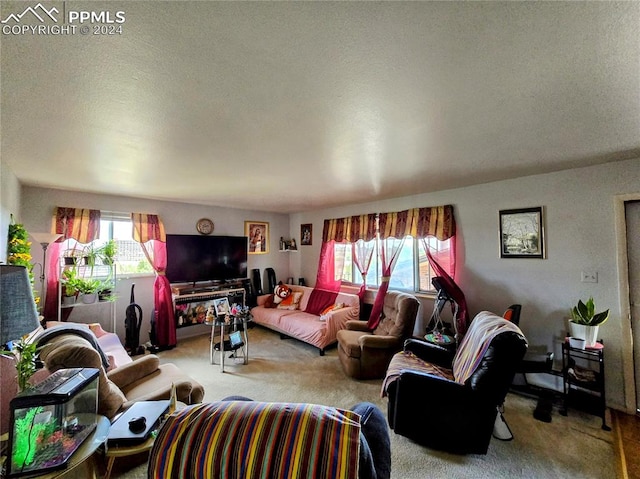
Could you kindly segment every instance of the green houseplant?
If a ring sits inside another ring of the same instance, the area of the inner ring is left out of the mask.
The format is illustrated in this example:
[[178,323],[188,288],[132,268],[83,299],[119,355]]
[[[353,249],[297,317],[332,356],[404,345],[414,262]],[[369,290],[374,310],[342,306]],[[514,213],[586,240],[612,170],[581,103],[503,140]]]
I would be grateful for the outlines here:
[[98,293],[101,283],[99,280],[90,278],[80,278],[78,282],[78,287],[79,291],[82,295],[82,302],[88,304],[93,303],[97,301]]
[[101,247],[98,250],[101,260],[104,265],[113,265],[115,261],[115,257],[117,253],[117,244],[115,240],[111,239]]
[[596,313],[595,302],[591,296],[586,302],[579,300],[577,304],[570,311],[571,318],[569,322],[571,336],[585,340],[587,347],[591,347],[596,344],[599,326],[607,321],[609,317],[609,309]]
[[20,392],[32,387],[28,381],[35,372],[37,368],[36,363],[39,351],[46,345],[38,347],[35,342],[28,342],[24,337],[13,343],[13,349],[0,351],[0,354],[13,355],[17,372],[18,386]]
[[61,285],[63,289],[63,304],[67,305],[75,303],[77,297],[81,290],[81,279],[78,277],[76,268],[68,268],[63,271],[61,277]]
[[589,326],[598,326],[608,320],[609,316],[609,309],[599,313],[595,313],[595,304],[593,299],[591,296],[585,304],[582,300],[578,301],[577,305],[571,309],[571,321],[578,324]]

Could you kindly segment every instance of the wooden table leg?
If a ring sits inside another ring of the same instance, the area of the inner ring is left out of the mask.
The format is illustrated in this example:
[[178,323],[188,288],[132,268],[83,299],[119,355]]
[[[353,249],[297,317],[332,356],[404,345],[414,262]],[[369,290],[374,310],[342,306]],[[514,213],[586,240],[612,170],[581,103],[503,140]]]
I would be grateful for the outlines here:
[[109,479],[112,471],[113,465],[115,461],[115,457],[109,457],[107,463],[106,471],[105,474],[104,479]]

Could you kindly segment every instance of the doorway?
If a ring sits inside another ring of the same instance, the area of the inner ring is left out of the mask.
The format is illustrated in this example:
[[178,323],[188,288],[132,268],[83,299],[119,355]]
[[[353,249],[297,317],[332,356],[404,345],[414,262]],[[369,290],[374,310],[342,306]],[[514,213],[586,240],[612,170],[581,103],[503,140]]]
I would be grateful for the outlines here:
[[629,292],[630,319],[631,327],[633,350],[633,366],[636,396],[635,401],[636,412],[640,410],[640,378],[640,200],[625,202],[625,214]]

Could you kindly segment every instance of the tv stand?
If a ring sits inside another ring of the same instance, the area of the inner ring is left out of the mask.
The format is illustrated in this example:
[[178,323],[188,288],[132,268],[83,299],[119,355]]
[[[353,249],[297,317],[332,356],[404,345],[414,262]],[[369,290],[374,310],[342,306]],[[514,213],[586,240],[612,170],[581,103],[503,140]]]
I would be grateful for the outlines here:
[[238,280],[216,281],[212,281],[194,284],[176,284],[171,286],[173,297],[206,293],[217,292],[226,290],[243,288],[245,283],[249,280],[245,279],[236,279]]
[[[182,285],[172,286],[172,295],[175,324],[176,328],[180,328],[205,323],[208,308],[213,307],[213,300],[227,297],[230,304],[239,304],[244,307],[246,300],[246,290],[242,287],[230,287],[229,283],[214,286],[212,285],[199,285],[195,287]],[[242,286],[242,280],[236,284]]]

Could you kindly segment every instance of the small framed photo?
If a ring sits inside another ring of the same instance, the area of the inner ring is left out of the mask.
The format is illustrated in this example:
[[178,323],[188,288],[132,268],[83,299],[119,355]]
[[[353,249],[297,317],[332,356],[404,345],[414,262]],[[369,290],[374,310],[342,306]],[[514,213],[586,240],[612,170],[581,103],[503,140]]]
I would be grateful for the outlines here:
[[264,254],[269,253],[269,222],[249,221],[245,221],[245,236],[247,236],[249,241],[248,254]]
[[301,242],[300,240],[301,245],[312,245],[312,224],[301,224],[301,235],[300,233]]
[[224,297],[225,298],[221,298],[213,300],[216,315],[218,319],[223,318],[229,314],[230,308],[228,298]]
[[541,259],[545,258],[544,230],[543,211],[542,207],[527,208],[506,210],[499,211],[500,231],[500,258],[528,258]]

